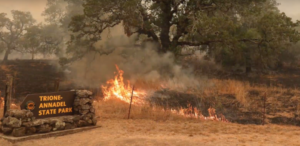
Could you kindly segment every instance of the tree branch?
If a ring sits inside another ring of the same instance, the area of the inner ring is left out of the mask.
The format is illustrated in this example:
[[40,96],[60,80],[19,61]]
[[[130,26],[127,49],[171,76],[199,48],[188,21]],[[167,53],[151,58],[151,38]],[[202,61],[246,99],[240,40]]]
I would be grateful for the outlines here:
[[9,43],[5,40],[3,34],[2,36],[2,32],[0,32],[0,40],[3,41],[7,46],[8,44]]
[[176,4],[174,4],[174,9],[170,12],[173,14],[177,12],[178,10],[178,8],[180,5],[181,4],[186,0],[181,0]]
[[22,33],[24,29],[24,23],[25,22],[21,21],[21,27],[19,33],[16,34],[15,39],[17,39]]
[[[140,27],[137,26],[138,30],[136,32],[140,34],[144,34],[148,36],[149,37],[151,37],[154,41],[159,42],[159,38],[158,37],[153,30],[153,29],[150,24],[152,23],[149,22],[149,18],[147,14],[146,15],[144,11],[141,6],[141,9],[139,11],[142,17],[142,22],[143,20],[142,26]],[[148,27],[145,27],[145,24],[149,24],[148,28],[149,27],[151,28],[147,29],[146,28]]]
[[[224,40],[213,40],[209,41],[197,42],[196,43],[194,42],[186,42],[188,41],[182,42],[178,42],[178,45],[183,46],[195,46],[208,45],[212,43],[221,43],[226,41]],[[241,39],[237,41],[242,42],[251,42],[257,44],[259,43],[260,39]]]

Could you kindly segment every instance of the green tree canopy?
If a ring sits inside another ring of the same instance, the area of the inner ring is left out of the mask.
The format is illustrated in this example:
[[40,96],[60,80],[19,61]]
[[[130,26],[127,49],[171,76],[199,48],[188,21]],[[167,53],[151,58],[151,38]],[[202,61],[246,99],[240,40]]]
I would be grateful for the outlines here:
[[[123,24],[124,32],[129,36],[136,34],[142,36],[146,36],[160,45],[159,51],[163,52],[172,51],[176,56],[180,56],[183,48],[187,46],[192,47],[197,47],[207,51],[210,57],[214,57],[218,59],[217,61],[223,64],[241,64],[249,67],[258,62],[267,62],[267,58],[276,56],[288,43],[298,41],[299,37],[299,33],[293,28],[299,24],[292,22],[291,18],[287,17],[284,13],[280,13],[277,8],[277,4],[275,0],[177,0],[83,0],[84,14],[74,16],[68,28],[73,32],[70,47],[80,42],[89,47],[79,52],[83,53],[87,50],[95,50],[101,53],[91,45],[101,39],[100,35],[105,29],[113,27],[119,24]],[[78,48],[71,48],[78,54]]]

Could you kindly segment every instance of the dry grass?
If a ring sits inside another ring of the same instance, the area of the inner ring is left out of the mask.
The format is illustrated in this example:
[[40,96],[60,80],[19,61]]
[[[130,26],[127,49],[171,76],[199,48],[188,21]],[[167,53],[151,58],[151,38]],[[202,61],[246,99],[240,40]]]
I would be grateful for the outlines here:
[[[97,115],[102,118],[107,119],[126,119],[128,118],[129,104],[121,101],[117,99],[109,99],[111,100],[94,102],[94,106],[97,112]],[[142,106],[138,106],[132,105],[131,109],[130,118],[133,119],[150,119],[156,121],[178,120],[183,119],[181,116],[174,114],[169,110],[163,110],[162,108],[158,107],[151,107],[147,105]]]
[[300,94],[300,90],[299,90],[295,88],[286,88],[274,86],[269,87],[261,85],[261,86],[256,85],[252,85],[251,86],[249,82],[243,82],[235,80],[220,80],[214,79],[210,80],[214,83],[214,86],[210,88],[205,89],[204,93],[206,97],[207,96],[227,95],[233,95],[242,105],[247,106],[249,102],[251,99],[249,92],[251,91],[255,91],[261,94],[258,96],[261,96],[266,93],[268,97],[275,96],[280,96],[285,93],[297,94],[299,95]]
[[0,65],[0,68],[1,70],[6,72],[10,72],[12,70],[8,67],[10,66],[4,65]]
[[[52,145],[60,146],[67,145],[78,146],[87,145],[91,146],[106,145],[132,145],[155,146],[159,145],[186,146],[194,146],[205,145],[209,146],[222,145],[226,146],[239,145],[247,145],[251,146],[255,145],[270,145],[274,146],[291,145],[299,145],[300,139],[298,138],[300,133],[299,131],[299,127],[289,126],[265,125],[267,126],[243,125],[228,123],[223,123],[208,121],[203,122],[195,121],[174,121],[156,122],[152,120],[137,119],[133,120],[121,119],[101,119],[98,124],[102,126],[101,128],[92,130],[69,135],[65,135],[60,137],[53,137],[35,140],[31,140],[17,143],[14,145],[30,146],[34,145],[39,146],[54,146]],[[14,146],[12,144],[0,139],[0,143],[6,146]]]
[[214,92],[219,95],[226,94],[234,95],[235,96],[237,101],[238,101],[242,104],[245,105],[248,103],[247,99],[248,91],[250,87],[250,85],[249,83],[245,83],[233,80],[217,80],[215,79],[211,81],[213,82],[215,86],[212,88],[205,91],[206,94],[208,94],[212,92]]

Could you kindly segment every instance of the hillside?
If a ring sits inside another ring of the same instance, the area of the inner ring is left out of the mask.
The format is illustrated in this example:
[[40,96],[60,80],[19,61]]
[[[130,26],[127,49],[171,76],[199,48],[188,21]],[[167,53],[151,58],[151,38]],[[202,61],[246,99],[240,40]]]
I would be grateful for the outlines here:
[[62,78],[63,77],[63,73],[58,71],[54,65],[50,65],[54,63],[54,61],[44,60],[10,60],[8,61],[0,64],[0,89],[2,96],[4,96],[5,84],[5,83],[7,79],[6,75],[9,74],[15,75],[15,91],[14,96],[17,101],[22,100],[22,97],[26,96],[28,94],[36,93],[49,92],[54,91],[54,85],[55,81]]

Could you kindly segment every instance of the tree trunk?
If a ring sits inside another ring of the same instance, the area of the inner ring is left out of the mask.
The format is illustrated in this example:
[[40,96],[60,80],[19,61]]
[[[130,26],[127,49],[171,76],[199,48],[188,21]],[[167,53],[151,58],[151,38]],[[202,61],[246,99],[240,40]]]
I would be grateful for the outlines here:
[[161,30],[162,28],[160,35],[160,41],[162,49],[161,51],[163,52],[167,52],[170,48],[171,43],[169,34],[170,32],[170,28],[171,26],[170,21],[172,20],[172,16],[173,14],[171,12],[172,8],[171,10],[171,2],[167,2],[169,3],[161,4],[161,9],[162,7],[163,14],[162,14],[163,16],[161,24]]
[[246,74],[250,73],[252,71],[252,67],[250,66],[246,66]]
[[251,66],[252,62],[249,49],[246,49],[245,54],[246,63],[245,64],[246,68],[245,69],[246,74],[250,73],[252,70],[252,64]]
[[3,60],[3,61],[7,61],[8,60],[8,56],[10,53],[10,48],[8,48],[5,52],[5,54]]
[[34,60],[34,53],[31,53],[32,56],[31,60]]

